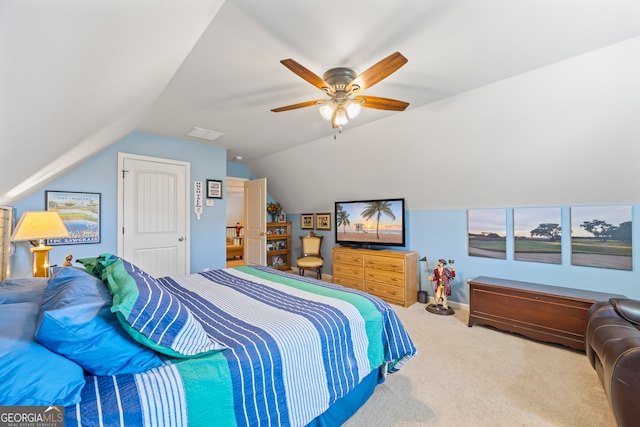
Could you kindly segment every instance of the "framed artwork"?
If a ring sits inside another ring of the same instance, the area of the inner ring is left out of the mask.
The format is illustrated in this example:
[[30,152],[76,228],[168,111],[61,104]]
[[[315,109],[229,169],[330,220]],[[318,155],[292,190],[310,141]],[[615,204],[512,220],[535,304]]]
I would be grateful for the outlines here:
[[208,179],[206,180],[207,188],[207,198],[214,198],[221,199],[222,197],[222,181],[220,180],[212,180]]
[[571,264],[573,265],[623,270],[632,270],[632,209],[630,205],[624,206],[597,206],[571,207]]
[[301,214],[301,229],[314,229],[314,214]]
[[316,229],[319,230],[331,230],[331,213],[323,213],[319,214],[316,214],[315,221],[316,219]]
[[54,211],[58,212],[69,232],[69,237],[53,239],[47,239],[47,245],[88,244],[95,243],[99,243],[101,238],[100,219],[100,212],[101,206],[100,201],[101,193],[45,191],[45,207],[47,211]]
[[514,259],[516,260],[558,264],[562,264],[561,235],[561,208],[548,207],[533,207],[531,208],[514,208],[513,213],[514,243]]
[[473,210],[468,210],[468,255],[473,256],[489,258],[506,259],[506,209],[475,209]]

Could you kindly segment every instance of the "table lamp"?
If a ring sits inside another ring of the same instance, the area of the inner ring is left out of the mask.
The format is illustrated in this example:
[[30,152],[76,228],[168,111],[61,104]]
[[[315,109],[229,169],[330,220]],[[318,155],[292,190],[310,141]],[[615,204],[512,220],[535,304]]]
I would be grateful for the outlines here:
[[60,216],[57,212],[51,211],[24,211],[11,237],[11,241],[30,241],[34,247],[30,249],[32,256],[32,263],[33,277],[49,277],[49,252],[52,246],[45,246],[45,239],[68,237],[69,233]]

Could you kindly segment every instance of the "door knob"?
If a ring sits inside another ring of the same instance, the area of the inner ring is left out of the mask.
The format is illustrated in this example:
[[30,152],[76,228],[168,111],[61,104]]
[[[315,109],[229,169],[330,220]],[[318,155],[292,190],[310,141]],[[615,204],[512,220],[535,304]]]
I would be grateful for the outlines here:
[[177,240],[181,241],[184,241],[184,237],[181,237]]

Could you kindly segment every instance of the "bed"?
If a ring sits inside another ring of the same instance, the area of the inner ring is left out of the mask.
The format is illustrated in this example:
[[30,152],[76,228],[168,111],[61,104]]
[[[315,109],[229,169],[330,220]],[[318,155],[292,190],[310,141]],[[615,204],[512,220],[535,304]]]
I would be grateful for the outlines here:
[[[389,304],[369,294],[264,267],[237,267],[175,277],[153,278],[128,261],[108,254],[83,260],[84,268],[64,267],[49,279],[10,279],[0,284],[0,382],[13,385],[0,390],[0,405],[64,405],[65,425],[182,426],[270,426],[341,425],[370,397],[376,386],[416,355],[416,348]],[[37,372],[31,372],[37,359]]]

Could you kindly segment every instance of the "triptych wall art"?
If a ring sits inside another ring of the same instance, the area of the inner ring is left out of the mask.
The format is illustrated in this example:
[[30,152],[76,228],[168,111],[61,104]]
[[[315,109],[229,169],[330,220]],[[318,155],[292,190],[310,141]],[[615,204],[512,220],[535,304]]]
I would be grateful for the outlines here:
[[538,262],[558,264],[562,263],[561,244],[561,208],[518,208],[513,210],[514,238],[514,259],[518,260]]
[[[570,207],[569,233],[571,245],[571,265],[626,270],[632,270],[632,206],[598,206]],[[562,207],[536,207],[534,208],[513,208],[513,244],[515,260],[556,264],[562,264]],[[506,209],[476,209],[468,211],[468,255],[473,256],[502,259],[507,259],[507,244]]]
[[468,210],[468,241],[469,255],[490,258],[506,259],[506,209],[479,209],[477,210]]
[[576,265],[625,270],[632,270],[632,211],[631,206],[608,206],[604,207],[571,207],[571,241],[572,245],[571,264]]

